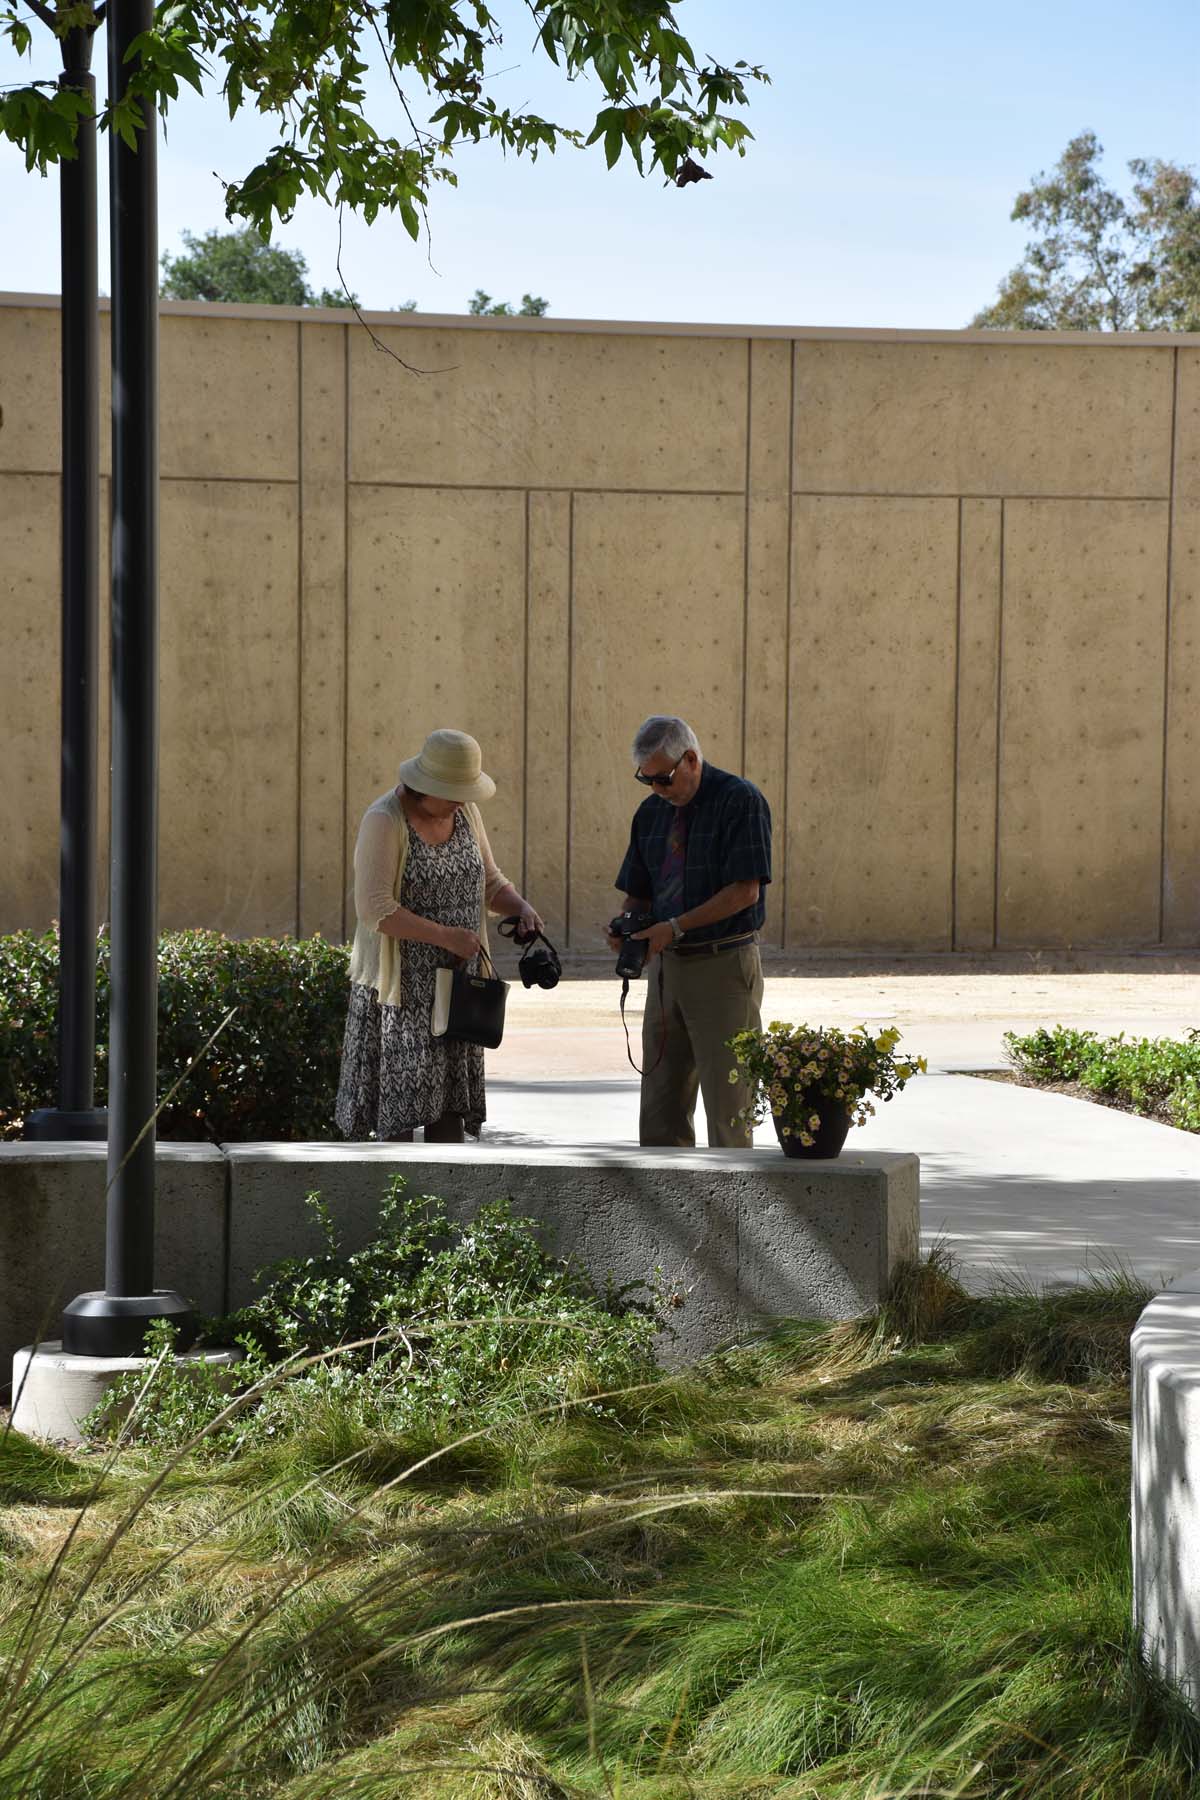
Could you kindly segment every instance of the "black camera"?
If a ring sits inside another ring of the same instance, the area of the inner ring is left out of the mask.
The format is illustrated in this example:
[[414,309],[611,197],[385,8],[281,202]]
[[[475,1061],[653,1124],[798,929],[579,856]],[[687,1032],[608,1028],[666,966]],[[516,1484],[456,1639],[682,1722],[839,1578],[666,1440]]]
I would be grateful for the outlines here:
[[536,986],[545,989],[552,989],[558,984],[561,974],[561,961],[557,952],[545,939],[530,946],[521,957],[518,966],[518,972],[526,989]]
[[518,963],[518,971],[523,985],[527,990],[535,986],[549,990],[557,985],[561,976],[562,964],[556,949],[540,931],[526,929],[516,917],[504,919],[499,926],[500,934],[510,939],[518,946],[526,946]]
[[652,928],[656,921],[653,913],[626,911],[613,918],[609,925],[609,934],[622,939],[616,966],[616,974],[624,979],[632,979],[641,975],[648,955],[649,946],[646,940],[637,941],[635,934]]

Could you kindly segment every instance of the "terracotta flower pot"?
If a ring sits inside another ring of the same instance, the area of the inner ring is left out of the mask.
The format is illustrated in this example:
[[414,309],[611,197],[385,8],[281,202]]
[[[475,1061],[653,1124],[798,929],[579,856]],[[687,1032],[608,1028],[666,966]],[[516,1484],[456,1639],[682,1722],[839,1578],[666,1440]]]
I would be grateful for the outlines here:
[[776,1115],[772,1115],[778,1139],[785,1155],[789,1157],[831,1160],[836,1158],[842,1149],[852,1123],[851,1108],[843,1102],[821,1095],[815,1095],[810,1103],[806,1099],[802,1108],[803,1116],[819,1115],[820,1125],[809,1133],[813,1140],[808,1146],[802,1142],[800,1133]]

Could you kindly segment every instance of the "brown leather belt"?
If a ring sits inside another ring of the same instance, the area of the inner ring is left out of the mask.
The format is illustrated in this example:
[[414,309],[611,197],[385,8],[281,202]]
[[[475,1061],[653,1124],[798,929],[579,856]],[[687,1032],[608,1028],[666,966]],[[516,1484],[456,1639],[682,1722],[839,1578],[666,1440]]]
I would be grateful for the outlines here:
[[666,947],[677,956],[715,955],[729,948],[757,943],[757,932],[751,932],[721,939],[691,945],[684,943]]

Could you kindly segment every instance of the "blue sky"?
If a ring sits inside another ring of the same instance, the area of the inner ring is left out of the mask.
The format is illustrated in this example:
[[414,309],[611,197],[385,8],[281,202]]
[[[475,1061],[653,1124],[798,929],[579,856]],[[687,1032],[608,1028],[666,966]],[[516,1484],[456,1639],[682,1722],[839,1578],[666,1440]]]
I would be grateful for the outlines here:
[[[366,306],[384,308],[412,297],[427,311],[462,311],[476,286],[515,301],[525,289],[547,296],[555,316],[879,327],[957,327],[966,323],[1021,252],[1025,232],[1008,219],[1014,196],[1036,171],[1051,166],[1070,137],[1088,127],[1101,137],[1109,179],[1124,181],[1126,160],[1138,154],[1200,164],[1200,9],[1193,0],[1167,0],[1142,24],[1126,5],[1045,3],[1007,16],[950,4],[885,5],[873,0],[842,10],[771,0],[678,0],[678,23],[702,54],[765,63],[774,85],[754,92],[748,118],[756,137],[744,161],[725,154],[710,162],[716,179],[677,192],[622,166],[609,175],[598,148],[521,165],[486,147],[466,147],[456,159],[461,187],[437,189],[430,244],[413,245],[397,220],[346,221],[342,268]],[[216,94],[180,104],[160,159],[161,246],[177,250],[181,228],[201,231],[224,225],[220,180],[244,174],[269,140],[259,120],[230,123]],[[0,290],[58,290],[57,184],[26,175],[17,151],[0,147]],[[543,110],[564,123],[589,123],[598,101],[534,55],[525,8],[505,2],[499,9],[514,22],[497,60],[496,95]],[[333,284],[337,221],[325,206],[306,202],[277,239],[304,250],[315,285]],[[37,27],[36,73],[55,73],[57,50]],[[0,81],[11,82],[29,68],[0,54]],[[379,107],[390,117],[389,95],[380,82]],[[108,284],[102,230],[102,285]]]

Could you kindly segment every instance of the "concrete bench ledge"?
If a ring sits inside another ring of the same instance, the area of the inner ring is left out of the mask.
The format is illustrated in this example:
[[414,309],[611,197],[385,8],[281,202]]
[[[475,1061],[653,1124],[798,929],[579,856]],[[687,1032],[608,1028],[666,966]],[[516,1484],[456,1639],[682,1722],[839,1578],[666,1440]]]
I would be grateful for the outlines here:
[[1150,1666],[1182,1692],[1194,1710],[1200,1711],[1200,1273],[1200,1269],[1178,1277],[1142,1311],[1131,1339],[1132,1397],[1132,1517],[1134,1617],[1143,1653]]
[[[845,1318],[876,1306],[898,1261],[917,1252],[919,1162],[915,1155],[846,1153],[834,1162],[790,1161],[774,1148],[733,1152],[485,1141],[461,1146],[308,1144],[160,1145],[156,1232],[158,1280],[188,1291],[204,1311],[217,1312],[251,1299],[256,1271],[280,1257],[317,1251],[320,1235],[303,1202],[319,1189],[349,1250],[368,1241],[388,1178],[400,1173],[415,1192],[440,1195],[453,1219],[468,1220],[484,1201],[509,1196],[517,1212],[537,1220],[556,1254],[575,1257],[597,1281],[654,1281],[675,1298],[671,1316],[677,1336],[663,1351],[664,1363],[684,1363],[777,1317]],[[105,1163],[103,1145],[0,1144],[0,1355],[57,1330],[58,1308],[75,1293],[98,1284],[103,1260]]]

